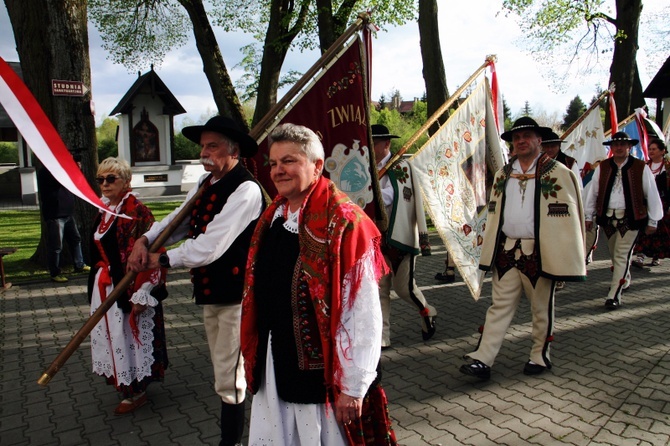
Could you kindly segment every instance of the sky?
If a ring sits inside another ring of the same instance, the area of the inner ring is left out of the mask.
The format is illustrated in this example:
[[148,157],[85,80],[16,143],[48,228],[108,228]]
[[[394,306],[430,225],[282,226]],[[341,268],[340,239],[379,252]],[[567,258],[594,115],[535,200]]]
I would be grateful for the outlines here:
[[[513,117],[519,114],[527,101],[535,115],[560,121],[571,100],[577,95],[587,104],[595,94],[597,85],[606,89],[609,75],[609,58],[605,56],[599,70],[589,76],[573,74],[565,84],[555,85],[545,73],[550,65],[537,63],[524,48],[520,39],[522,34],[515,18],[499,13],[501,0],[476,0],[477,8],[473,12],[472,3],[458,0],[440,0],[438,4],[440,39],[449,91],[453,93],[483,64],[487,55],[495,54],[498,61],[496,65],[500,88]],[[372,84],[372,100],[378,100],[383,93],[388,99],[393,91],[398,90],[405,101],[422,96],[425,90],[419,44],[418,25],[413,23],[378,31],[373,43]],[[193,39],[191,37],[186,45],[169,53],[161,65],[154,69],[186,110],[186,114],[175,117],[175,125],[180,128],[184,119],[197,123],[217,112]],[[111,61],[95,28],[89,24],[89,33],[92,76],[92,92],[97,124],[101,122],[118,103],[137,78],[137,73]],[[225,62],[234,83],[244,72],[234,67],[243,58],[240,47],[251,42],[253,38],[242,33],[227,33],[215,28],[217,38]],[[18,56],[6,8],[0,7],[0,56],[7,61],[18,61]],[[649,55],[641,38],[638,56],[643,88],[647,86],[667,56]],[[304,53],[294,52],[288,55],[283,70],[294,69],[304,73],[319,58],[318,51]],[[646,0],[644,13],[653,12],[664,7],[665,0]],[[141,73],[150,70],[148,65]]]

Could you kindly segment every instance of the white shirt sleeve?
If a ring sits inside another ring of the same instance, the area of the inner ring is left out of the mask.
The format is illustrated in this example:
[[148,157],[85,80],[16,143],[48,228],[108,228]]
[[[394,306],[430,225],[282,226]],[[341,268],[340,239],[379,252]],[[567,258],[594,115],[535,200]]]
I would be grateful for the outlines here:
[[599,190],[599,181],[600,165],[595,170],[591,179],[588,184],[588,190],[585,202],[585,209],[584,213],[585,217],[585,221],[592,221],[596,211],[596,206],[597,198]]
[[[191,199],[198,191],[199,187],[193,187],[188,193],[183,203],[159,222],[155,222],[151,227],[144,235],[148,240],[149,247],[155,240],[178,214],[181,210]],[[169,246],[185,238],[189,228],[189,219],[185,218],[178,227],[171,235],[165,243],[165,246]],[[198,182],[198,186],[206,176],[205,174]]]
[[337,332],[334,340],[336,352],[343,370],[342,391],[351,397],[362,398],[376,377],[376,371],[381,355],[381,344],[382,318],[378,285],[374,277],[374,269],[371,256],[367,255],[363,265],[364,271],[362,280],[353,306],[349,305],[351,297],[351,288],[349,280],[345,280],[342,289],[342,304],[341,325]]
[[647,209],[649,221],[648,226],[657,227],[657,222],[663,218],[664,214],[663,205],[656,185],[654,176],[649,167],[645,166],[642,179],[644,195],[647,201]]
[[[235,240],[253,220],[259,217],[261,213],[263,196],[259,187],[254,181],[245,181],[231,194],[220,212],[208,223],[206,232],[193,239],[187,239],[182,245],[167,252],[172,267],[184,267],[193,268],[209,264],[221,257]],[[188,230],[188,220],[186,224]]]
[[577,162],[574,162],[571,169],[572,171],[575,175],[578,181],[577,182],[579,186],[580,191],[581,192],[583,197],[583,184],[581,178],[581,174],[579,166]]

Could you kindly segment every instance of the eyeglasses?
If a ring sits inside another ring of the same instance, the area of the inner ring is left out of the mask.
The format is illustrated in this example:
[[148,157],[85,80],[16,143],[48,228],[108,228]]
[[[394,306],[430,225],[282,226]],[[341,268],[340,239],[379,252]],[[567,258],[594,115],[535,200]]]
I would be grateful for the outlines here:
[[109,175],[105,177],[98,177],[96,178],[96,182],[101,185],[106,181],[109,184],[113,184],[117,179],[121,178],[113,175]]

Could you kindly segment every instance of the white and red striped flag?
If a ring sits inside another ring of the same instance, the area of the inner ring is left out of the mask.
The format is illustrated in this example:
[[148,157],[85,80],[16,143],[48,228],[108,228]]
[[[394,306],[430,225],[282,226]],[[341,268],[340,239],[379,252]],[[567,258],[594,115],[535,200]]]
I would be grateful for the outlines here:
[[7,112],[10,118],[30,147],[43,164],[62,185],[79,198],[105,211],[109,211],[91,187],[76,163],[56,130],[30,91],[22,80],[0,56],[0,102]]

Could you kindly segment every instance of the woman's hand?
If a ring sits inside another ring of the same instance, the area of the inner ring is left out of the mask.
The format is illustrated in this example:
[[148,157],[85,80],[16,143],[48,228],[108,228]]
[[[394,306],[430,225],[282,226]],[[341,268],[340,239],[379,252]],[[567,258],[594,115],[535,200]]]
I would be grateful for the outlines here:
[[355,398],[342,393],[341,393],[337,399],[336,404],[336,417],[337,421],[343,424],[348,424],[360,418],[362,411],[362,398]]

